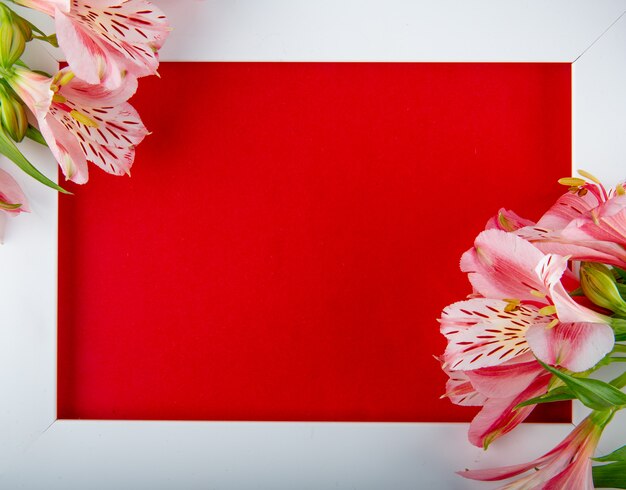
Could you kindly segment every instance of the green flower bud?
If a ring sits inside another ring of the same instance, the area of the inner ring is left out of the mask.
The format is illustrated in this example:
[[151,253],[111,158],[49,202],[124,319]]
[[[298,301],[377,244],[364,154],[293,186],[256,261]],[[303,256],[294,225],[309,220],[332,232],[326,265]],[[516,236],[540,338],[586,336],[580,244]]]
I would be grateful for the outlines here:
[[3,66],[8,67],[12,66],[23,54],[25,47],[26,40],[23,31],[16,23],[3,20],[0,24],[0,62]]
[[18,142],[22,141],[28,128],[27,114],[24,105],[18,100],[8,95],[5,91],[0,91],[0,120],[3,127],[12,139]]
[[0,64],[5,67],[11,66],[20,58],[24,51],[26,43],[33,39],[33,34],[31,24],[2,3],[0,6]]
[[15,23],[21,31],[26,42],[32,41],[33,37],[32,29],[30,23],[21,17],[14,14],[13,19]]
[[614,277],[610,269],[604,265],[596,263],[585,262],[581,265],[580,272],[581,286],[584,293],[593,303],[601,307],[608,309],[621,316],[626,316],[626,303],[620,294]]
[[4,22],[8,20],[10,21],[13,12],[8,6],[3,3],[0,3],[0,22]]

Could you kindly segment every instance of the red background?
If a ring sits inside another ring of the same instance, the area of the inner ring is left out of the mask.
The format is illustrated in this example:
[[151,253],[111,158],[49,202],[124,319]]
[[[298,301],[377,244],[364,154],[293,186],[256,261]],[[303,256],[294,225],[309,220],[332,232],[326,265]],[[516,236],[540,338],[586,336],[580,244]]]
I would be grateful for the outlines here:
[[[570,64],[204,63],[162,63],[159,78],[141,79],[139,92],[132,101],[153,133],[139,146],[132,178],[108,176],[92,165],[90,183],[83,187],[67,185],[76,195],[60,197],[58,417],[62,418],[391,421],[468,421],[475,411],[439,399],[446,380],[432,356],[445,348],[436,320],[442,307],[470,293],[467,281],[458,270],[458,258],[501,205],[535,219],[561,191],[555,180],[570,173],[571,117]],[[567,406],[553,406],[538,416],[542,420],[567,420]]]

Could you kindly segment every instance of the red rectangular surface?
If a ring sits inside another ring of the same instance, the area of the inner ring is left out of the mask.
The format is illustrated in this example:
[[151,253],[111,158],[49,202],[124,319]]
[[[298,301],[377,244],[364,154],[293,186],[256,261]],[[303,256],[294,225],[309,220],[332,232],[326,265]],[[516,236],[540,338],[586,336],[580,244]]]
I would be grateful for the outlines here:
[[[252,420],[430,421],[468,421],[475,411],[439,399],[446,380],[432,356],[445,348],[436,320],[442,307],[465,296],[471,289],[458,268],[458,258],[501,205],[535,219],[560,192],[555,179],[570,174],[571,120],[570,64],[208,63],[162,63],[161,78],[141,79],[139,92],[132,101],[153,133],[139,146],[132,178],[108,176],[92,165],[90,182],[84,187],[67,185],[76,195],[60,197],[58,417],[62,418]],[[568,407],[552,406],[539,415],[541,420],[567,420]]]

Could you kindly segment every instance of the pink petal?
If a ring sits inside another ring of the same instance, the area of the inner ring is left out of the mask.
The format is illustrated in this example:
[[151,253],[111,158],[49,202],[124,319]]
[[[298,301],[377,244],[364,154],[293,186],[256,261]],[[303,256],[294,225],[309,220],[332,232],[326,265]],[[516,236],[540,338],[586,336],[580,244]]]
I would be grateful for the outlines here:
[[464,406],[481,406],[486,402],[486,397],[475,390],[465,372],[461,371],[456,371],[454,372],[444,369],[449,378],[446,384],[446,395],[453,404]]
[[534,222],[521,217],[512,211],[501,208],[496,216],[491,218],[488,222],[485,229],[497,229],[509,232],[511,232],[521,228],[534,225]]
[[551,376],[547,373],[541,374],[526,388],[518,394],[502,398],[491,398],[487,400],[482,409],[471,422],[468,434],[469,441],[477,447],[484,447],[486,441],[490,442],[514,429],[518,425],[531,413],[535,406],[533,405],[514,410],[517,405],[525,400],[545,394]]
[[579,454],[579,459],[574,463],[570,465],[564,470],[549,480],[542,489],[544,490],[560,490],[565,489],[588,490],[594,490],[591,460],[588,458],[580,458]]
[[614,241],[623,245],[626,245],[626,209],[621,209],[623,210],[609,216],[604,216],[600,217],[600,225],[606,232],[611,234]]
[[160,10],[147,1],[141,0],[112,1],[108,0],[94,0],[87,3],[77,0],[73,0],[71,10],[67,15],[57,10],[55,14],[59,43],[66,55],[71,68],[79,77],[90,83],[104,83],[109,89],[118,86],[125,76],[138,77],[155,74],[159,64],[157,52],[162,45],[170,30],[167,20]]
[[525,337],[525,332],[533,322],[547,323],[551,320],[539,315],[536,307],[523,305],[512,311],[505,311],[508,303],[498,300],[483,298],[477,298],[452,304],[443,310],[441,320],[441,332],[449,341],[443,357],[445,364],[452,370],[470,370],[501,364],[523,354],[529,350]]
[[548,289],[550,298],[556,308],[558,317],[561,322],[577,322],[606,323],[608,320],[603,316],[594,311],[575,302],[565,289],[561,283],[561,278],[567,269],[568,258],[548,253],[540,262],[537,266],[536,272]]
[[542,367],[530,353],[523,357],[527,362],[518,362],[510,361],[505,364],[465,372],[466,376],[476,391],[490,398],[504,398],[517,395],[525,390],[543,371]]
[[547,288],[551,288],[560,283],[561,278],[567,269],[568,259],[562,256],[552,254],[548,254],[543,257],[537,265],[535,271]]
[[[537,227],[553,230],[560,230],[566,227],[569,223],[575,219],[586,216],[589,212],[600,204],[600,200],[596,196],[596,192],[588,192],[582,197],[574,192],[567,192],[559,198],[555,204],[543,215],[537,223]],[[594,190],[594,184],[590,184],[590,189]]]
[[[599,206],[598,213],[599,218],[605,218],[619,214],[626,210],[626,194],[619,195],[614,193],[606,202]],[[622,183],[623,190],[624,188]]]
[[[67,84],[61,88],[61,92],[64,97],[71,101],[71,105],[81,107],[94,108],[117,106],[124,103],[135,94],[138,86],[137,79],[132,77],[124,78],[123,82],[118,86],[111,89],[101,84],[94,85],[87,83],[76,76]],[[68,67],[59,72],[64,74],[70,71]]]
[[15,2],[26,7],[34,9],[42,12],[51,16],[53,16],[56,8],[63,12],[69,12],[70,6],[70,0],[15,0]]
[[[64,104],[53,104],[49,113],[64,126],[75,138],[85,158],[110,173],[117,175],[128,174],[133,163],[135,152],[134,147],[142,141],[147,131],[135,109],[126,102],[119,103],[126,96],[133,93],[136,87],[136,80],[122,85],[113,90],[107,90],[100,87],[92,88],[80,80],[73,79],[68,85],[61,87],[59,93],[67,99]],[[72,115],[73,110],[90,120],[91,124],[86,124]],[[107,105],[112,103],[118,103],[117,105]]]
[[614,243],[624,247],[626,244],[626,196],[614,196],[608,201],[591,211],[590,216],[574,220],[564,229],[562,233],[565,238],[571,241],[596,241]]
[[[91,24],[95,32],[107,34],[118,43],[124,45],[126,49],[130,46],[135,47],[145,45],[149,46],[152,51],[160,49],[171,30],[163,12],[153,4],[144,0],[127,0],[123,1],[99,0],[90,0],[90,9],[84,9],[82,1],[80,6],[75,9],[78,14],[85,14],[87,10],[96,16]],[[121,8],[110,8],[115,5]],[[146,63],[151,64],[151,59]],[[126,51],[122,47],[120,51]],[[117,23],[112,21],[117,19]],[[142,49],[139,54],[143,53]]]
[[570,435],[569,440],[568,447],[562,450],[561,458],[565,460],[566,467],[546,483],[545,489],[556,490],[567,488],[579,488],[582,490],[594,490],[591,460],[600,438],[603,429],[592,423],[589,419],[585,419]]
[[550,296],[557,310],[557,315],[560,321],[565,322],[571,322],[608,323],[608,318],[578,303],[568,294],[560,283],[551,288]]
[[521,474],[532,469],[536,466],[536,461],[532,461],[532,462],[502,467],[477,470],[470,470],[458,471],[457,474],[465,478],[474,480],[485,481],[497,481],[507,479]]
[[583,218],[574,220],[560,232],[564,240],[573,243],[588,243],[593,246],[594,242],[617,243],[624,241],[624,237],[621,237],[609,228],[606,228],[602,220],[596,216],[594,219],[590,218]]
[[20,66],[13,66],[13,76],[6,78],[13,89],[22,100],[37,119],[43,118],[47,114],[52,100],[53,92],[50,88],[52,79],[38,73],[33,72]]
[[52,116],[48,116],[44,120],[40,121],[40,130],[49,147],[67,179],[79,184],[87,183],[88,177],[88,173],[87,162],[74,135],[64,126],[60,123]]
[[575,260],[599,262],[620,267],[626,267],[626,252],[624,248],[615,243],[594,241],[589,240],[572,242],[556,234],[552,234],[550,239],[540,240],[532,240],[532,243],[540,250],[545,253],[551,253],[563,256],[570,256]]
[[539,359],[548,364],[561,366],[575,372],[584,371],[594,366],[607,354],[612,350],[614,342],[614,335],[612,330],[608,325],[599,323],[560,323],[551,329],[541,325],[532,325],[526,333],[526,338],[533,352]]
[[[464,474],[467,472],[458,472],[458,474],[467,478],[478,480],[489,481],[500,480],[519,475],[526,472],[531,471],[532,472],[503,486],[499,490],[523,490],[540,489],[545,490],[545,485],[566,463],[562,461],[553,461],[541,468],[543,461],[535,460],[532,467],[528,467],[530,463],[526,464],[483,470],[478,470],[468,471],[469,475]],[[572,487],[561,487],[560,490],[568,489]]]
[[537,225],[521,228],[515,232],[515,234],[530,242],[543,252],[564,256],[570,256],[575,259],[580,260],[593,260],[598,261],[615,260],[615,257],[619,257],[620,253],[626,257],[626,255],[621,247],[608,242],[600,242],[591,238],[585,234],[577,234],[575,238],[571,236],[564,235],[576,220],[568,224],[565,228],[557,230],[552,230],[545,228],[538,227]]
[[604,193],[598,186],[590,184],[585,187],[591,191],[582,197],[570,192],[561,197],[546,215],[534,226],[528,226],[516,231],[518,235],[530,241],[545,253],[552,253],[571,257],[577,260],[597,261],[626,268],[626,211],[626,196],[613,196],[603,203]]
[[20,208],[13,210],[1,210],[5,213],[12,214],[18,214],[21,212],[31,212],[26,198],[22,190],[10,174],[0,169],[0,198],[1,200],[10,204],[21,204]]
[[105,83],[107,87],[118,87],[122,82],[123,67],[118,66],[114,58],[109,55],[106,48],[99,39],[87,31],[68,14],[62,12],[57,9],[55,13],[55,22],[58,41],[73,72],[81,79],[91,84]]
[[[135,147],[119,148],[112,146],[101,145],[93,143],[86,148],[86,155],[87,159],[108,173],[115,175],[130,175],[130,170],[134,161],[135,155]],[[91,149],[94,147],[95,151]]]
[[83,125],[66,112],[54,110],[50,112],[58,119],[79,139],[77,141],[86,158],[108,172],[117,175],[128,174],[133,162],[135,153],[134,146],[142,141],[147,132],[134,108],[126,103],[115,107],[95,108],[76,107],[78,111],[97,122],[98,126],[96,128]]
[[547,290],[534,271],[544,254],[530,243],[514,234],[495,229],[481,232],[475,240],[475,246],[463,255],[461,261],[461,271],[469,273],[469,279],[475,289],[483,296],[501,299],[514,299],[536,301],[537,297],[530,292],[534,290],[546,294]]

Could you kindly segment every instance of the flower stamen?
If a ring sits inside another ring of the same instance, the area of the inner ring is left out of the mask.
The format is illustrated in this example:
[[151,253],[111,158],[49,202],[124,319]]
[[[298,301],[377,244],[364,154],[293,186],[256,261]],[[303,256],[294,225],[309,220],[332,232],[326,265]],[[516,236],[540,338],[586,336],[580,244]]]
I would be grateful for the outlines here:
[[551,329],[556,326],[559,322],[560,321],[556,318],[554,318],[551,322],[547,324],[545,328],[547,329]]
[[505,306],[504,311],[507,312],[511,312],[515,311],[519,308],[521,301],[518,299],[506,299],[506,298],[503,300],[509,303]]
[[97,122],[80,112],[75,110],[71,110],[70,114],[74,119],[86,126],[93,127],[97,128],[98,126]]
[[533,289],[534,290],[530,290],[530,294],[535,297],[540,298],[544,298],[546,297],[546,293]]
[[564,178],[560,178],[558,181],[559,184],[570,187],[571,188],[575,188],[576,190],[580,187],[586,184],[586,182],[584,179],[573,177],[566,177]]
[[544,307],[539,310],[539,314],[546,316],[556,314],[556,306],[554,305],[549,305]]

